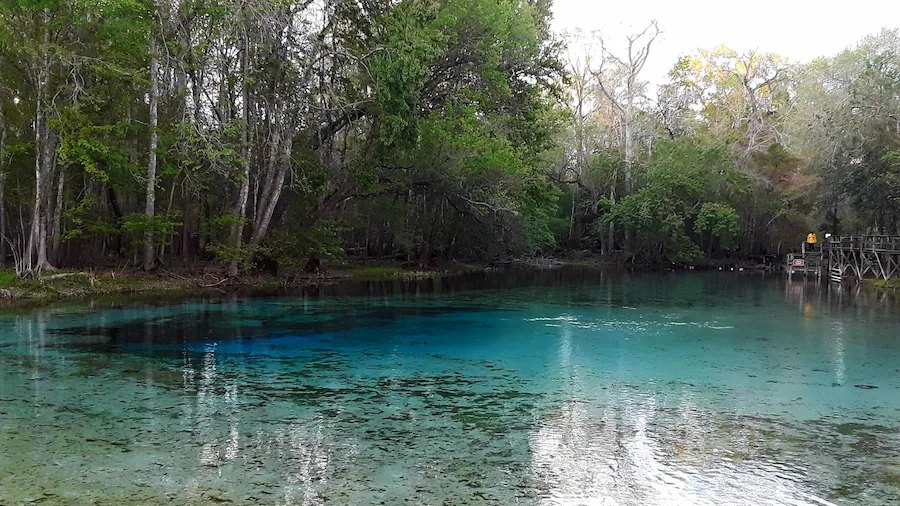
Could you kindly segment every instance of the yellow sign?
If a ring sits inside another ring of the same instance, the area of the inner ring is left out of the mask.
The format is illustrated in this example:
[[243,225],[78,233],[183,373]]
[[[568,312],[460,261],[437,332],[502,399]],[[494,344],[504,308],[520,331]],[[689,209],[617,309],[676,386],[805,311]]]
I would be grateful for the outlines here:
[[811,244],[815,244],[817,241],[817,237],[815,233],[809,233],[807,239],[807,243]]

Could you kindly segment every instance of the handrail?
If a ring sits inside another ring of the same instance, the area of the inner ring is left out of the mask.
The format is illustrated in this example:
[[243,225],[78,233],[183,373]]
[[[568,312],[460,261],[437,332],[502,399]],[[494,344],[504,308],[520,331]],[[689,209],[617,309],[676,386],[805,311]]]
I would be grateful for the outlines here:
[[826,240],[826,245],[831,248],[837,248],[843,250],[881,250],[900,251],[900,236],[894,235],[852,235],[848,236],[831,237]]

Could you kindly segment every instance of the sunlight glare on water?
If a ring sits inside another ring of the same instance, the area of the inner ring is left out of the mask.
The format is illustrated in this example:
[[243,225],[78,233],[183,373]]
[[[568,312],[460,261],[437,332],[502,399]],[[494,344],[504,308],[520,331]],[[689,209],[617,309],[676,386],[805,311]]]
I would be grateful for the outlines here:
[[369,504],[678,505],[894,505],[900,503],[900,314],[890,298],[774,278],[720,273],[613,275],[583,268],[542,272],[512,271],[456,279],[346,285],[283,297],[201,299],[166,305],[132,303],[113,307],[64,307],[0,316],[0,504],[190,504],[365,505]]

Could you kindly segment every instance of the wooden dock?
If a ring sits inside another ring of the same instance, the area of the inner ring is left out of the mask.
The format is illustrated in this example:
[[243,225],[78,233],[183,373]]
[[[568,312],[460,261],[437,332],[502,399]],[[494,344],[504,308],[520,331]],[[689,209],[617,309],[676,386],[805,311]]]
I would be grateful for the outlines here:
[[785,266],[788,275],[814,276],[818,279],[827,276],[830,281],[840,283],[849,277],[856,279],[873,278],[883,280],[890,280],[895,277],[900,277],[900,236],[878,235],[861,235],[855,236],[829,237],[824,242],[813,245],[802,242],[801,252],[788,254]]
[[900,236],[878,235],[863,235],[859,236],[829,237],[823,244],[823,251],[827,259],[829,277],[832,281],[841,282],[847,275],[860,279],[868,277],[884,280],[889,280],[896,276],[900,276]]
[[801,253],[790,253],[787,258],[786,271],[792,276],[798,273],[804,277],[813,276],[817,278],[821,277],[823,269],[823,261],[826,257],[821,246],[811,245],[808,243],[801,244]]

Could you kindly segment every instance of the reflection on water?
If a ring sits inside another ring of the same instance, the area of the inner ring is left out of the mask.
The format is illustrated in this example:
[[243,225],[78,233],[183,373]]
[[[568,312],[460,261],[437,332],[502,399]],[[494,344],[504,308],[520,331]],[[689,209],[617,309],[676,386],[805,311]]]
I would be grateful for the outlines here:
[[553,271],[514,271],[421,282],[347,284],[279,297],[205,299],[172,304],[134,304],[102,309],[58,308],[0,319],[0,504],[303,504],[756,505],[897,504],[900,499],[900,318],[895,301],[866,292],[840,291],[821,285],[729,273],[633,275],[562,269]]

